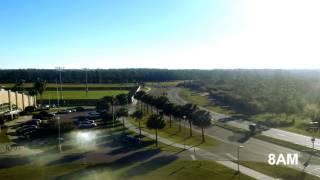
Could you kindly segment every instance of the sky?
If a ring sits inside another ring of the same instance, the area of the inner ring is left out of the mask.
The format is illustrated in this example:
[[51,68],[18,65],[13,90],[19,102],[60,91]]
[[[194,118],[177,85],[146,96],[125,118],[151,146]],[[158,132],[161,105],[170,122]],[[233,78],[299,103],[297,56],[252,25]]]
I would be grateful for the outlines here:
[[268,68],[279,69],[320,69],[320,0],[314,0],[203,0],[163,0],[159,1],[143,0],[28,0],[0,0],[0,69],[31,68],[53,68],[60,66],[67,68],[98,68],[102,69],[117,68],[157,68],[180,69],[220,69],[249,68],[260,69]]

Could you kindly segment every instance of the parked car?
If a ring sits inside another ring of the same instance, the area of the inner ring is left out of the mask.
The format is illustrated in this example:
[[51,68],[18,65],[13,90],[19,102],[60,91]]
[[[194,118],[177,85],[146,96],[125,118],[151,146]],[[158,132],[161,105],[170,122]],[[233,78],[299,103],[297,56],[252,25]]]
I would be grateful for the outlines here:
[[30,131],[34,131],[38,129],[32,126],[27,126],[29,127],[23,127],[25,128],[22,127],[17,129],[16,132],[16,133],[20,135]]
[[85,108],[81,107],[77,107],[75,108],[77,112],[81,112],[85,111]]
[[121,137],[121,142],[128,145],[135,145],[141,142],[140,141],[140,140],[132,136],[129,135],[125,135]]
[[87,122],[91,123],[95,123],[95,121],[93,120],[91,120],[87,118],[79,118],[77,121],[78,124],[82,123],[85,122],[83,123]]
[[97,119],[100,117],[100,113],[93,111],[88,113],[88,118],[92,120]]
[[32,119],[28,121],[27,120],[24,124],[23,122],[23,125],[34,125],[39,126],[41,124],[42,120],[38,119]]
[[93,128],[97,126],[95,123],[85,122],[81,122],[80,124],[79,122],[78,128]]

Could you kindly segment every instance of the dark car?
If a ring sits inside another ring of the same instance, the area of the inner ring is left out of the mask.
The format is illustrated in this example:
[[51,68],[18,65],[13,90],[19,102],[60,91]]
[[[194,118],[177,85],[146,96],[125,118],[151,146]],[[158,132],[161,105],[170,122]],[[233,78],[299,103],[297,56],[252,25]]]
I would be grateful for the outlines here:
[[77,112],[81,112],[85,111],[85,108],[81,107],[77,107],[75,108]]
[[125,135],[120,138],[122,139],[120,139],[123,144],[131,145],[135,145],[140,143],[140,140],[136,138],[129,135]]

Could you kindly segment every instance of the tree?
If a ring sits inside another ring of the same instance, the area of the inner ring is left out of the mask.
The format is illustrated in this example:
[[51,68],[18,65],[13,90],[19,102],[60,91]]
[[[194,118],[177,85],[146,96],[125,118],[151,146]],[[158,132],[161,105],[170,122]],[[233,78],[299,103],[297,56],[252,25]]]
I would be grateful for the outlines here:
[[210,126],[211,124],[211,117],[210,113],[204,110],[199,110],[195,112],[193,118],[193,124],[198,126],[201,127],[202,137],[202,142],[205,142],[204,129],[205,128]]
[[96,106],[96,111],[100,113],[103,112],[108,112],[110,109],[110,104],[106,101],[104,99],[100,99],[102,100],[97,101]]
[[182,107],[182,116],[186,116],[187,119],[186,119],[189,123],[190,137],[192,137],[192,119],[193,113],[195,113],[196,112],[198,108],[197,105],[195,105],[191,103],[188,103],[183,106]]
[[114,117],[115,113],[114,112],[114,105],[118,104],[117,103],[117,99],[115,97],[111,96],[106,96],[103,98],[103,102],[104,101],[109,104],[111,105],[111,110],[112,116],[113,128],[114,126],[114,122],[115,124],[114,119],[115,121]]
[[37,93],[38,94],[40,95],[40,103],[42,107],[43,104],[42,103],[43,97],[42,99],[43,92],[46,90],[47,86],[47,82],[46,80],[42,80],[38,78],[38,79],[34,84],[33,88]]
[[121,118],[122,116],[123,128],[124,130],[125,128],[124,117],[127,117],[128,115],[128,109],[124,107],[120,108],[116,113],[116,117],[118,118]]
[[25,90],[24,89],[25,80],[21,79],[22,80],[17,81],[14,86],[12,90],[15,91],[21,92]]
[[169,126],[171,129],[172,123],[172,117],[174,110],[174,105],[175,104],[171,103],[167,102],[169,103],[164,104],[163,109],[164,114],[167,116],[169,116]]
[[126,105],[128,102],[128,95],[126,94],[119,94],[114,98],[116,98],[116,102],[117,101],[119,105]]
[[132,114],[132,118],[133,117],[137,120],[138,120],[139,135],[140,138],[141,136],[141,118],[142,120],[144,113],[143,115],[143,111],[139,110],[137,110]]
[[175,107],[174,105],[173,111],[173,115],[175,119],[178,119],[179,123],[179,131],[181,131],[181,122],[182,110],[182,106],[178,105],[176,105]]
[[166,125],[164,119],[163,121],[163,117],[161,115],[153,114],[148,118],[148,120],[146,124],[149,129],[153,129],[155,130],[156,140],[156,146],[158,146],[158,130],[163,129],[165,126]]
[[143,98],[146,94],[146,92],[144,91],[139,91],[135,93],[134,97],[138,100],[139,100],[140,104],[140,108],[142,111],[142,102]]
[[154,104],[157,109],[157,113],[158,112],[160,111],[158,111],[159,109],[163,110],[164,109],[164,105],[169,102],[168,98],[165,96],[160,96],[154,99]]

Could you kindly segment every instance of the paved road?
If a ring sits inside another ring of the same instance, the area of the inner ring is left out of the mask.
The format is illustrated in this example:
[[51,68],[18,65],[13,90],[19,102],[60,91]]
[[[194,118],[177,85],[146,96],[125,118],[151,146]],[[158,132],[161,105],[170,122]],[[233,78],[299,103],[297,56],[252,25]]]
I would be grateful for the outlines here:
[[[297,144],[308,147],[312,148],[311,137],[307,136],[282,130],[273,128],[263,132],[262,134],[273,138],[282,140]],[[179,104],[184,104],[187,102],[179,96],[179,89],[177,88],[171,88],[169,89],[168,90],[168,95],[169,99]],[[233,121],[228,121],[227,124],[236,127],[248,130],[248,126],[250,122],[239,119],[237,119]],[[222,114],[214,112],[211,111],[207,109],[205,109],[211,112],[211,114],[214,120],[216,120],[227,117],[229,116]],[[320,150],[320,139],[316,137],[315,144],[315,149],[316,149]],[[206,108],[201,107],[204,109]]]
[[[226,152],[223,154],[231,154],[230,158],[236,156],[236,150],[239,145],[243,145],[245,147],[241,149],[241,158],[246,161],[267,162],[267,158],[270,153],[279,154],[296,153],[300,153],[298,166],[293,166],[291,167],[300,170],[303,168],[303,164],[308,160],[309,156],[308,154],[303,153],[287,148],[270,143],[260,140],[253,138],[251,138],[247,141],[243,143],[239,143],[238,141],[240,137],[232,132],[223,128],[213,126],[206,129],[206,135],[217,139],[224,143],[224,147],[221,150],[221,154],[224,150]],[[310,165],[306,168],[306,172],[320,177],[320,158],[313,156],[311,160]],[[183,104],[188,103],[180,97],[177,88],[168,88],[168,98],[173,102],[177,104]],[[239,120],[238,122],[234,121],[228,122],[232,125],[242,128],[248,128],[248,122]],[[227,117],[228,116],[219,113],[211,112],[211,115],[216,119]],[[284,133],[280,130],[275,129],[264,132],[266,133],[270,132],[270,137],[275,137],[278,135],[273,132]],[[200,132],[199,128],[195,130]],[[152,90],[149,92],[152,93]]]
[[[180,148],[185,148],[189,151],[192,152],[196,152],[196,155],[204,157],[207,159],[210,159],[215,161],[218,163],[230,168],[234,170],[237,170],[237,164],[231,161],[217,161],[217,157],[219,160],[219,155],[210,152],[196,147],[186,146],[185,145],[173,142],[165,138],[159,137],[158,138],[159,142]],[[240,172],[256,179],[271,180],[275,179],[274,178],[261,173],[248,168],[243,166],[240,166]],[[125,124],[127,128],[134,132],[139,133],[139,132],[138,128],[131,124],[129,121],[125,120]],[[141,131],[142,135],[146,136],[152,139],[155,139],[155,135],[144,131]]]

